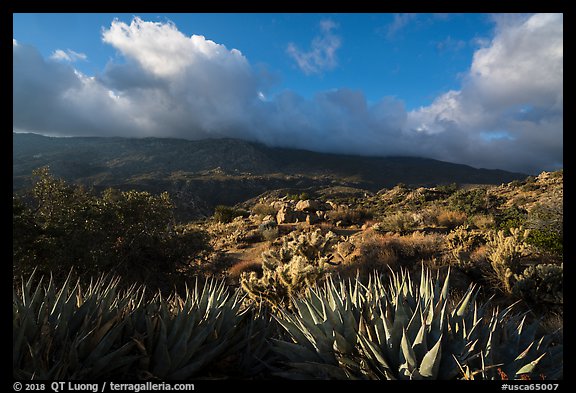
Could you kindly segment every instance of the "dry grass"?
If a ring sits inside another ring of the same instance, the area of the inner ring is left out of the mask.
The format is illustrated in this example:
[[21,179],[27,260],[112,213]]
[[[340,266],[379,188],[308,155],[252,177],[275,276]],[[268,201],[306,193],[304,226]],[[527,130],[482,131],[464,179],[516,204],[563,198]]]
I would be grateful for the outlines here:
[[373,230],[365,230],[350,240],[356,245],[356,251],[337,269],[345,276],[354,276],[357,271],[362,275],[368,274],[374,270],[384,271],[389,267],[395,269],[401,266],[408,267],[418,266],[422,262],[434,264],[442,252],[443,235],[437,234],[425,234],[421,232],[415,232],[409,235],[403,236],[396,234],[383,234]]
[[277,213],[276,209],[274,207],[267,204],[261,203],[257,203],[252,209],[252,213],[259,216],[264,217],[268,215],[275,217]]
[[491,215],[482,214],[478,214],[471,217],[470,222],[477,228],[483,230],[489,230],[494,228],[495,226],[495,220],[493,216]]
[[389,247],[394,251],[402,265],[417,263],[437,257],[442,253],[443,236],[438,234],[427,234],[417,231],[409,235],[405,236],[392,235],[387,237],[386,241]]
[[439,226],[446,227],[452,229],[463,224],[467,218],[466,214],[462,212],[450,210],[441,210],[438,214],[436,218],[437,223]]
[[479,264],[488,262],[487,261],[488,248],[486,245],[482,245],[473,250],[470,256],[470,261],[475,264]]
[[262,268],[261,261],[257,260],[245,260],[237,263],[228,269],[228,276],[229,280],[237,284],[242,273],[247,272],[256,272],[260,274],[262,273]]

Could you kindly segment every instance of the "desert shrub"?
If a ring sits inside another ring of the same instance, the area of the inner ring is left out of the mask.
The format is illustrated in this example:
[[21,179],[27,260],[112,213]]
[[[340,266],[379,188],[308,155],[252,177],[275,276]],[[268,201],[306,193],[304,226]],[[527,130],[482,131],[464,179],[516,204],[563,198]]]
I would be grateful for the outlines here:
[[496,224],[496,222],[494,218],[495,217],[490,214],[477,214],[469,218],[470,223],[475,227],[482,230],[489,230],[494,228]]
[[515,276],[515,282],[512,289],[513,294],[517,295],[532,304],[549,305],[563,305],[563,264],[560,265],[548,264],[529,265],[521,274]]
[[454,228],[461,225],[465,222],[467,217],[466,214],[460,211],[446,210],[442,210],[437,214],[436,220],[439,226],[446,227],[450,229]]
[[451,183],[449,184],[444,184],[436,186],[435,189],[439,192],[440,192],[446,195],[451,195],[457,191],[458,187],[457,183]]
[[563,249],[563,205],[561,201],[555,204],[551,203],[536,205],[530,212],[526,221],[526,225],[531,231],[528,237],[527,242],[540,250],[553,255],[562,259]]
[[242,209],[239,209],[232,207],[224,205],[219,205],[215,207],[214,219],[221,223],[229,223],[237,217],[247,217],[249,213]]
[[517,206],[512,206],[498,212],[495,216],[495,221],[497,229],[502,230],[507,234],[509,234],[510,228],[518,228],[525,225],[528,216],[528,212],[524,209]]
[[367,220],[372,219],[374,215],[372,211],[364,208],[357,208],[339,207],[335,210],[331,210],[326,213],[326,217],[330,220],[335,222],[341,221],[345,225],[359,225],[363,224]]
[[526,192],[535,191],[540,189],[540,185],[535,182],[531,182],[523,185],[521,189]]
[[270,220],[259,225],[258,229],[263,239],[267,241],[272,241],[278,237],[279,233],[279,229],[277,224],[275,220]]
[[440,255],[442,251],[443,237],[437,234],[427,234],[417,231],[405,236],[397,235],[387,235],[383,241],[388,248],[392,250],[398,259],[398,263],[404,266],[411,266],[422,261],[430,260]]
[[355,277],[357,273],[362,277],[366,277],[375,270],[380,271],[387,271],[387,267],[395,268],[397,265],[398,258],[389,243],[388,236],[374,231],[367,231],[362,237],[361,241],[355,241],[356,248],[351,258],[337,267],[338,271],[342,277]]
[[450,232],[444,239],[446,246],[446,248],[453,261],[461,265],[467,265],[470,261],[472,252],[485,241],[480,231],[472,230],[467,226],[459,226]]
[[241,287],[253,301],[259,304],[266,304],[274,309],[283,306],[289,306],[289,298],[301,294],[325,276],[329,264],[332,258],[330,254],[340,238],[332,232],[322,235],[320,228],[314,231],[298,233],[294,232],[284,238],[282,246],[277,250],[270,250],[262,253],[262,276],[254,272],[241,274],[240,281]]
[[276,209],[272,206],[268,204],[261,203],[257,203],[252,209],[252,213],[258,215],[262,217],[269,216],[267,215],[275,216],[277,213]]
[[498,207],[503,201],[501,198],[491,194],[486,189],[478,188],[467,190],[461,189],[450,196],[447,201],[449,206],[453,209],[461,211],[470,216],[479,213],[486,213],[491,211]]
[[409,230],[415,228],[417,225],[417,220],[412,212],[404,212],[400,211],[395,213],[389,214],[383,217],[380,222],[375,225],[374,229],[381,232],[395,232],[400,234],[404,234]]
[[173,271],[179,262],[207,246],[205,234],[182,230],[174,226],[173,207],[168,194],[153,195],[147,192],[106,190],[99,195],[94,195],[81,188],[51,176],[48,168],[41,168],[33,172],[33,186],[27,201],[13,199],[13,228],[16,235],[13,239],[14,256],[13,261],[15,273],[27,274],[36,268],[41,273],[51,272],[61,275],[72,267],[83,274],[88,275],[103,271],[112,271],[118,274],[142,279],[160,273]]
[[286,194],[286,199],[288,199],[294,201],[301,201],[310,199],[310,194],[306,192],[303,192],[299,194]]
[[261,261],[257,260],[245,260],[237,263],[232,266],[228,269],[228,275],[229,279],[233,281],[234,283],[238,283],[240,278],[243,273],[247,273],[254,272],[260,275],[262,274],[262,266]]

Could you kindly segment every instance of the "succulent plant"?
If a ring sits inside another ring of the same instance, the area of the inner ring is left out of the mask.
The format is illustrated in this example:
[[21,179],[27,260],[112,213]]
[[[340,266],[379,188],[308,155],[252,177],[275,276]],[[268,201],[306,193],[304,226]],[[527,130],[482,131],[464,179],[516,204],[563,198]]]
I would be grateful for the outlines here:
[[520,268],[520,259],[524,254],[527,249],[527,245],[526,240],[530,232],[529,230],[522,230],[522,228],[509,228],[510,236],[506,236],[503,230],[489,233],[487,242],[488,250],[488,258],[496,276],[501,283],[505,292],[511,293],[514,282],[514,275]]
[[544,371],[555,377],[562,373],[561,348],[549,348],[550,342],[545,338],[535,339],[536,323],[528,326],[524,316],[510,316],[512,307],[502,311],[490,310],[487,302],[479,306],[475,300],[478,292],[472,285],[451,311],[448,296],[449,273],[442,283],[437,276],[434,281],[428,271],[423,269],[419,284],[414,283],[408,272],[392,273],[389,285],[385,287],[380,276],[373,275],[367,285],[352,281],[336,283],[329,278],[324,286],[312,288],[304,298],[293,299],[294,311],[285,310],[276,318],[288,334],[290,340],[276,340],[275,347],[291,369],[278,373],[284,377],[302,379],[452,379],[478,375],[484,379],[499,378],[498,368],[511,378],[518,378],[522,375],[534,375],[539,363],[547,353],[555,367]]
[[140,333],[139,338],[133,338],[142,356],[141,367],[148,376],[164,379],[186,379],[196,375],[201,369],[226,353],[232,353],[243,344],[242,331],[239,327],[244,317],[244,313],[240,312],[241,299],[238,293],[232,295],[223,282],[208,278],[200,290],[197,279],[193,289],[186,288],[185,297],[174,294],[165,300],[158,294],[144,307],[139,308],[132,316],[133,331]]
[[103,276],[91,283],[84,291],[78,282],[73,283],[70,273],[61,288],[57,289],[51,277],[46,286],[41,277],[35,285],[34,273],[26,281],[22,280],[22,286],[18,291],[13,289],[13,374],[16,379],[91,379],[123,375],[139,357],[132,350],[135,344],[130,340],[123,339],[127,318],[143,301],[143,290],[134,286],[124,291],[117,291],[118,278]]
[[476,246],[482,243],[483,239],[481,232],[477,230],[471,230],[466,224],[455,228],[446,236],[445,240],[448,251],[455,261],[460,265],[465,265],[469,263],[470,255]]
[[515,281],[512,291],[514,294],[532,303],[544,303],[552,305],[563,305],[563,264],[558,265],[552,264],[539,264],[537,265],[531,265],[525,268],[521,274],[515,276]]
[[[251,310],[241,308],[243,294],[229,289],[223,281],[208,279],[202,283],[197,280],[192,289],[186,289],[183,297],[176,294],[164,298],[159,294],[147,299],[143,288],[134,286],[122,291],[118,290],[119,277],[102,276],[84,288],[69,276],[61,287],[57,288],[52,279],[45,286],[42,279],[32,276],[13,291],[13,376],[19,379],[53,379],[142,378],[183,379],[195,376],[231,356],[249,350],[264,358],[268,349],[265,345],[263,321],[255,319]],[[245,356],[235,362],[244,364],[243,372],[249,373],[254,361],[250,356]]]
[[319,229],[314,231],[297,234],[293,233],[283,239],[283,243],[278,251],[267,251],[262,254],[262,276],[258,276],[255,272],[243,273],[240,278],[241,287],[252,299],[258,303],[264,302],[276,309],[279,305],[289,306],[290,297],[295,296],[313,285],[325,275],[327,267],[331,260],[330,253],[340,238],[332,232],[323,235]]

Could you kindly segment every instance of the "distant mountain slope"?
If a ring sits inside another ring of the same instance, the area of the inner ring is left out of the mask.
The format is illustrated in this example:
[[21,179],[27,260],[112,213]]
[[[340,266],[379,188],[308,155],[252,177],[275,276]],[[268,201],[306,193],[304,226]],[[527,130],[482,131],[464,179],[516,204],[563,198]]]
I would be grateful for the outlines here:
[[523,179],[528,175],[500,170],[477,169],[468,166],[424,158],[402,157],[369,157],[320,153],[302,150],[268,147],[262,144],[232,139],[215,139],[195,141],[163,138],[145,138],[141,139],[84,137],[56,138],[33,134],[13,133],[13,184],[15,191],[27,187],[32,170],[49,164],[53,174],[67,180],[101,188],[109,186],[149,190],[155,192],[167,190],[183,202],[191,203],[200,214],[207,214],[212,207],[219,203],[235,204],[270,189],[285,188],[307,188],[340,185],[375,191],[401,183],[412,185],[432,185],[442,183],[500,184],[517,179]]

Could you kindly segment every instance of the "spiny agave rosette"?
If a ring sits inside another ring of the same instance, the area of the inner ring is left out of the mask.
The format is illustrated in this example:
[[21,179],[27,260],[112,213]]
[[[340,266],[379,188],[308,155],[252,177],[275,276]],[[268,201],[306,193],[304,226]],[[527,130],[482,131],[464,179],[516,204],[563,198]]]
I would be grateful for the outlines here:
[[19,379],[77,379],[153,377],[165,379],[183,379],[191,377],[229,355],[260,346],[262,326],[247,318],[247,310],[240,311],[241,297],[238,291],[231,292],[224,282],[208,279],[200,288],[199,282],[182,297],[173,295],[165,299],[158,294],[150,300],[145,300],[143,288],[132,287],[125,291],[117,290],[119,278],[101,277],[84,290],[77,281],[73,286],[70,275],[59,290],[51,279],[45,286],[41,279],[35,285],[32,277],[22,283],[22,288],[13,292],[13,376]]
[[123,340],[123,333],[127,316],[143,303],[143,289],[132,287],[125,291],[117,291],[118,278],[103,276],[89,285],[85,291],[77,282],[73,284],[70,274],[58,290],[51,277],[46,287],[42,278],[34,285],[34,273],[27,281],[23,281],[20,291],[13,290],[13,372],[15,378],[30,379],[67,379],[100,378],[112,375],[120,375],[135,362],[138,356],[132,352],[134,344],[129,340]]
[[[450,379],[472,377],[494,380],[504,373],[510,378],[518,378],[522,375],[537,376],[542,372],[550,378],[558,377],[562,371],[562,347],[550,348],[548,338],[536,338],[536,324],[526,326],[524,316],[510,316],[511,306],[501,312],[489,310],[487,303],[479,306],[475,300],[477,292],[472,286],[450,312],[448,300],[449,274],[443,282],[430,276],[429,271],[423,269],[419,285],[415,284],[407,272],[392,273],[389,286],[384,285],[380,277],[374,274],[367,285],[352,281],[335,283],[329,279],[323,287],[311,289],[306,297],[294,300],[294,312],[284,310],[277,320],[285,329],[291,341],[275,340],[276,351],[284,356],[292,370],[278,374],[289,378],[304,379]],[[556,368],[538,369],[546,356]]]
[[139,332],[141,336],[133,339],[142,355],[141,367],[147,375],[164,379],[184,379],[192,377],[204,367],[225,353],[233,353],[247,343],[243,339],[243,331],[239,328],[246,313],[240,312],[241,300],[237,292],[231,295],[224,282],[208,279],[204,284],[203,288],[199,289],[197,280],[193,289],[187,289],[184,298],[174,295],[164,300],[159,294],[144,308],[139,308],[132,316],[131,321],[134,331]]

